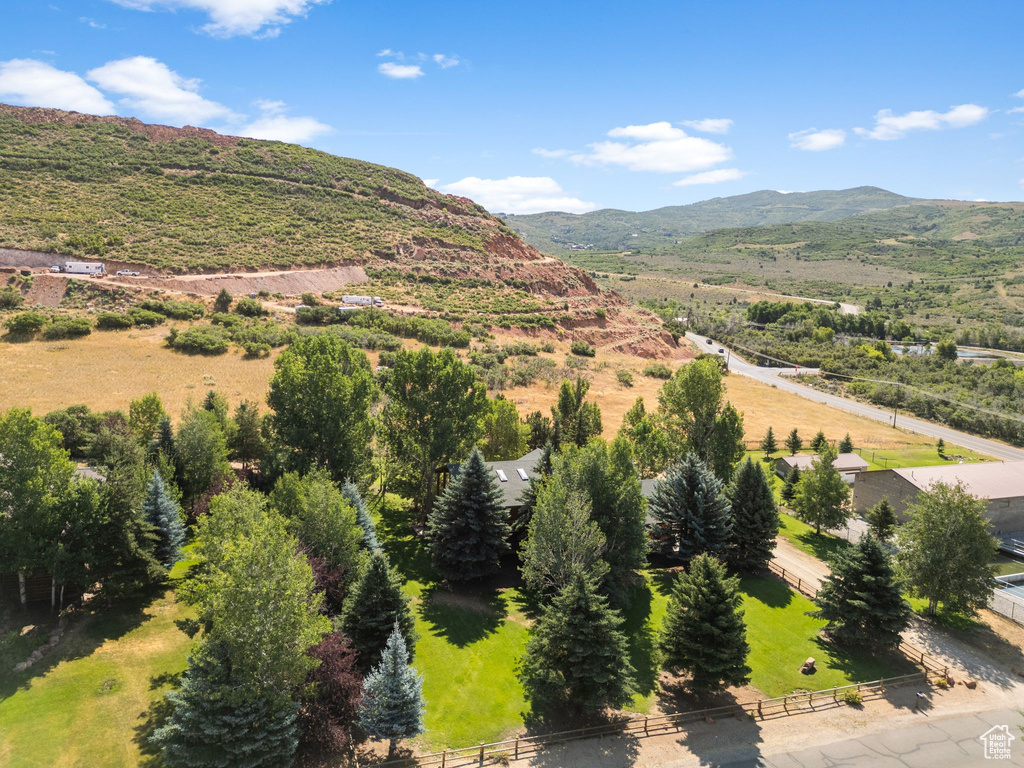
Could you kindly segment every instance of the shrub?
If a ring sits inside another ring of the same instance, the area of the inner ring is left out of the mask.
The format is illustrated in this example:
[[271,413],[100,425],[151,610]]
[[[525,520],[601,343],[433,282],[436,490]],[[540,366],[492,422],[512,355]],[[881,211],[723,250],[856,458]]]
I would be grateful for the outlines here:
[[255,299],[247,298],[243,298],[236,303],[234,311],[238,314],[249,317],[259,317],[268,314],[268,312],[261,302]]
[[13,316],[3,322],[10,335],[25,336],[33,335],[43,328],[46,323],[46,317],[39,313],[30,311]]
[[92,330],[92,322],[87,318],[82,317],[74,318],[60,317],[53,320],[43,328],[42,335],[44,339],[51,340],[75,338],[90,334]]
[[585,357],[594,357],[596,354],[596,349],[585,342],[578,341],[572,343],[571,348],[572,354]]
[[632,375],[629,371],[619,369],[616,374],[619,384],[625,387],[632,387],[634,384],[634,380]]
[[163,300],[156,300],[152,299],[144,301],[140,304],[141,308],[173,319],[188,320],[199,318],[205,314],[205,306],[201,303],[185,301]]
[[643,374],[648,377],[666,380],[672,377],[672,370],[666,365],[662,363],[652,363],[645,367]]
[[104,312],[98,314],[96,320],[96,328],[103,330],[113,330],[131,328],[134,324],[131,316],[125,313],[120,313]]
[[207,326],[193,326],[182,332],[172,329],[167,338],[168,345],[174,349],[191,354],[219,355],[227,352],[229,339],[227,331],[223,327],[209,325]]
[[540,346],[540,351],[547,353],[555,353],[555,345],[551,342],[546,342]]
[[856,689],[850,689],[845,691],[840,695],[843,702],[850,706],[860,706],[863,702],[863,695]]
[[594,313],[596,317],[603,320],[607,317],[607,311],[602,307],[596,308]]
[[0,290],[0,309],[15,309],[23,304],[24,299],[20,292],[11,286],[7,286]]
[[301,303],[311,307],[319,305],[320,303],[319,299],[315,293],[310,292],[306,292],[301,295]]
[[128,310],[128,315],[131,319],[134,325],[138,327],[153,327],[164,323],[164,315],[156,312],[140,308],[133,308]]

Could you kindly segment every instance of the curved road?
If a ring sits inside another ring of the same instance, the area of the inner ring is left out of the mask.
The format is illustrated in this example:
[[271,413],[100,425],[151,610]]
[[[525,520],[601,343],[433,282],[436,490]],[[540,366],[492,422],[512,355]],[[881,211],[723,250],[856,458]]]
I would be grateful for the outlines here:
[[[706,337],[687,332],[686,337],[702,351],[711,352],[727,357],[730,371],[741,374],[799,396],[886,424],[892,425],[893,413],[888,410],[816,390],[793,381],[789,376],[794,373],[794,369],[766,368],[750,364],[717,342],[711,345],[706,344]],[[897,419],[898,427],[963,447],[1004,460],[1024,460],[1024,450],[1001,442],[972,435],[935,423],[900,414]],[[814,373],[817,369],[803,369],[803,372]]]

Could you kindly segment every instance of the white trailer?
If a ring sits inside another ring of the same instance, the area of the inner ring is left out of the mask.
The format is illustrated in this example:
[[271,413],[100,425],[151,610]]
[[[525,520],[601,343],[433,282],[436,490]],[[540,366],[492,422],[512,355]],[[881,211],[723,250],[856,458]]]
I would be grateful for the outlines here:
[[342,295],[342,302],[345,304],[363,306],[375,306],[379,307],[383,306],[383,302],[380,297],[374,297],[362,295]]
[[105,267],[103,263],[95,262],[74,262],[70,261],[65,263],[62,271],[68,274],[95,275],[101,275],[105,274]]

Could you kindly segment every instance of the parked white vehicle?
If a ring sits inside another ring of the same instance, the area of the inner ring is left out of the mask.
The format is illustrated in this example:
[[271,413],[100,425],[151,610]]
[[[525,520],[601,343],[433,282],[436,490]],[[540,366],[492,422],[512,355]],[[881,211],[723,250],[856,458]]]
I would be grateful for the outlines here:
[[141,274],[137,271],[135,271],[126,269],[122,269],[117,271],[117,276],[128,276],[137,277]]

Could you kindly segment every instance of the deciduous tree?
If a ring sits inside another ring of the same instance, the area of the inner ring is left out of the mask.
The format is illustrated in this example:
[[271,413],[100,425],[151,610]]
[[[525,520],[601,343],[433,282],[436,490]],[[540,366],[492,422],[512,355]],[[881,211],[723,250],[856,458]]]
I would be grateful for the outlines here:
[[585,401],[591,383],[579,375],[574,382],[562,380],[556,405],[552,407],[552,416],[553,428],[552,441],[556,448],[568,444],[582,447],[593,437],[601,434],[602,428],[601,412],[598,404]]
[[356,723],[362,696],[362,679],[357,666],[357,653],[343,633],[336,631],[325,635],[320,644],[311,649],[310,655],[321,663],[309,674],[301,708],[299,714],[299,723],[306,743],[316,745],[323,749],[337,752],[346,749],[352,743],[352,729]]
[[835,449],[826,443],[812,461],[811,466],[799,481],[794,500],[794,509],[801,520],[815,526],[816,532],[820,534],[822,528],[835,528],[844,525],[851,514],[849,504],[850,488],[834,465],[837,454]]
[[162,420],[168,417],[159,395],[154,391],[142,397],[131,401],[129,407],[129,428],[143,446],[147,447],[155,436]]
[[318,334],[303,338],[293,344],[277,358],[268,396],[268,403],[273,412],[270,422],[274,435],[290,450],[285,456],[288,467],[303,472],[316,467],[325,467],[335,481],[341,482],[350,477],[361,477],[369,470],[373,430],[370,409],[378,395],[369,361],[363,352],[329,334]]
[[435,353],[427,347],[417,352],[401,351],[397,353],[385,387],[387,401],[381,416],[385,438],[395,457],[408,468],[415,478],[416,488],[415,501],[421,512],[421,520],[425,522],[434,500],[435,472],[439,467],[465,457],[480,435],[480,421],[487,408],[486,392],[472,368],[465,364],[448,348]]
[[489,461],[511,460],[519,458],[529,451],[530,427],[520,420],[519,414],[514,403],[499,396],[489,401],[489,411],[483,415],[483,435],[481,446],[484,456]]
[[654,478],[665,469],[669,458],[669,447],[667,437],[654,416],[646,411],[643,398],[639,396],[625,416],[619,435],[630,444],[636,469],[641,478]]
[[972,613],[986,605],[992,596],[994,570],[990,564],[998,543],[990,533],[991,525],[985,516],[986,506],[984,501],[973,496],[960,484],[937,483],[919,494],[917,501],[906,509],[907,521],[900,526],[897,538],[899,548],[897,558],[899,573],[910,587],[911,595],[927,598],[929,615],[935,615],[940,603],[951,610]]

